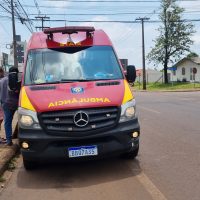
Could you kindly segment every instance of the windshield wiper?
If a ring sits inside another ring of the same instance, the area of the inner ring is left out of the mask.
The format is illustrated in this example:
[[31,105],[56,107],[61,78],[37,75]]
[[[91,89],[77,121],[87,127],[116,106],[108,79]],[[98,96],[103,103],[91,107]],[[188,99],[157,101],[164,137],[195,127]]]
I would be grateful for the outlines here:
[[54,84],[65,83],[80,82],[84,82],[99,81],[112,80],[114,79],[61,79],[61,80],[49,82],[45,82],[39,83],[40,82],[36,83],[35,81],[34,85],[39,85]]
[[54,81],[50,82],[44,82],[38,83],[34,83],[34,85],[40,85],[53,84],[57,84],[62,82],[60,81]]
[[114,80],[118,80],[116,79],[95,79],[95,81],[107,81]]
[[68,83],[73,82],[84,82],[95,81],[95,79],[61,79],[61,82],[70,82]]

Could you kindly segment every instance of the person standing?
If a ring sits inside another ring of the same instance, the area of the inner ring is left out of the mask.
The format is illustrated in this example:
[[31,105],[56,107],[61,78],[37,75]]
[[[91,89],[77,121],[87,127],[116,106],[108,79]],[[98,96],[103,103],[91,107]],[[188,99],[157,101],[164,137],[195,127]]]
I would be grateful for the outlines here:
[[[0,105],[0,131],[1,129],[1,125],[3,121],[3,114],[4,116],[3,111]],[[4,71],[2,67],[0,67],[0,81],[4,76]],[[0,144],[5,143],[5,142],[3,138],[0,138]]]
[[[12,91],[9,87],[9,83],[8,76],[6,76],[0,80],[0,98],[3,111],[4,115],[4,124],[6,136],[6,143],[8,146],[12,146],[12,122],[14,114],[18,107],[19,94],[19,90],[15,89],[12,89]],[[16,73],[18,74],[18,68],[14,67],[11,67],[9,70],[9,74]]]

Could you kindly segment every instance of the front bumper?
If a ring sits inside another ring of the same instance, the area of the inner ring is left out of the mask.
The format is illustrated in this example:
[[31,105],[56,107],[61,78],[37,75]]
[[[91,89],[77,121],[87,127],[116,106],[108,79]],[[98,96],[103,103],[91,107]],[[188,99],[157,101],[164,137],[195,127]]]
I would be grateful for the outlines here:
[[[50,135],[46,133],[42,130],[31,130],[19,128],[19,140],[20,144],[25,141],[30,145],[29,149],[25,149],[21,148],[22,154],[25,160],[33,161],[56,160],[61,161],[59,160],[64,160],[69,159],[68,152],[68,147],[75,147],[91,145],[96,145],[98,149],[98,156],[94,157],[104,157],[114,155],[119,155],[133,150],[139,147],[139,137],[135,139],[132,138],[131,135],[134,131],[140,132],[140,127],[137,118],[127,122],[120,123],[115,127],[109,130],[99,133],[99,130],[97,133],[93,132],[93,133],[86,136],[83,134],[85,136],[73,136],[73,132],[69,137],[69,133],[67,136],[60,136]],[[74,159],[79,159],[78,157]]]

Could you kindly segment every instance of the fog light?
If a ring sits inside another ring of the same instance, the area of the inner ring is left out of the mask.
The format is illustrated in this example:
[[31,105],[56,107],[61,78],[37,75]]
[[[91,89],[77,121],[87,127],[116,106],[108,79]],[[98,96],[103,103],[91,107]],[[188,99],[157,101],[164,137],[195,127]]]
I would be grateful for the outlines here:
[[137,132],[133,132],[132,135],[133,138],[137,138],[139,135],[139,133]]
[[21,148],[28,149],[29,148],[29,144],[27,142],[23,142],[21,146],[23,147]]

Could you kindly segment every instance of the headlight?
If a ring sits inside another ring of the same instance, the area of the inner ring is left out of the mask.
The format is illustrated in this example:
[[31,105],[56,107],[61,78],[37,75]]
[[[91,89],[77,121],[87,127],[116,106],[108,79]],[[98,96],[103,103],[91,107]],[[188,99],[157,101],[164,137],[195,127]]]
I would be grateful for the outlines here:
[[135,117],[135,99],[132,99],[132,100],[126,103],[121,106],[121,113],[120,122],[124,122],[132,119]]
[[125,112],[125,116],[128,118],[132,118],[135,114],[135,108],[133,107],[128,107]]
[[32,129],[41,129],[37,116],[37,113],[33,111],[29,110],[19,107],[18,109],[19,125],[21,128]]
[[33,123],[33,120],[31,116],[23,115],[22,115],[20,119],[20,123],[24,125],[25,126],[29,127],[33,125],[34,121]]

